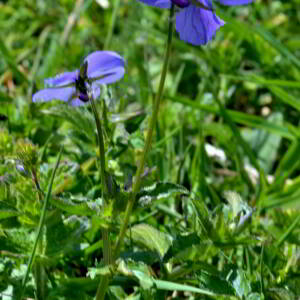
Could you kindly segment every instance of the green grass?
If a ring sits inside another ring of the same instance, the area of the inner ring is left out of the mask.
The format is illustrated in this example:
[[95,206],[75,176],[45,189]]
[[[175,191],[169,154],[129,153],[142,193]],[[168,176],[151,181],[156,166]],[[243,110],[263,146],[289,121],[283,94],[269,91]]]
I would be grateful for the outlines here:
[[[167,78],[151,150],[147,159],[145,172],[119,258],[113,266],[103,266],[102,228],[109,228],[112,245],[116,242],[145,140],[154,97],[158,88],[168,27],[168,11],[148,7],[134,0],[112,1],[107,9],[98,4],[106,1],[30,1],[7,0],[0,3],[0,161],[0,299],[18,299],[35,241],[44,201],[59,152],[63,145],[62,157],[53,182],[43,229],[24,291],[24,299],[86,299],[94,299],[100,279],[105,276],[110,279],[109,291],[105,299],[297,299],[300,294],[299,250],[300,166],[299,162],[300,68],[299,0],[281,1],[256,0],[254,4],[241,7],[217,7],[217,12],[227,23],[207,46],[195,47],[182,42],[175,33]],[[105,48],[122,54],[126,61],[126,73],[124,79],[102,91],[106,106],[98,101],[96,106],[101,113],[104,130],[107,177],[114,191],[114,200],[104,208],[101,197],[101,179],[99,173],[96,127],[90,106],[73,108],[61,102],[31,103],[32,93],[44,87],[43,80],[64,71],[77,69],[86,55]],[[26,167],[23,173],[15,168],[19,163]],[[72,13],[76,23],[70,23]]]

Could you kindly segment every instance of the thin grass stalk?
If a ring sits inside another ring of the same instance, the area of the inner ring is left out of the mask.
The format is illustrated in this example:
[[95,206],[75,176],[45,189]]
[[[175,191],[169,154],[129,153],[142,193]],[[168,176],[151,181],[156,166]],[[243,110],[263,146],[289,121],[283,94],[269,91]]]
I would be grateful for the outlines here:
[[31,255],[29,259],[28,265],[25,276],[24,276],[21,288],[20,293],[19,299],[22,300],[23,295],[27,280],[28,280],[29,275],[35,256],[40,237],[44,224],[46,213],[47,207],[51,196],[52,188],[56,172],[58,168],[60,161],[62,153],[63,147],[61,147],[56,163],[56,164],[52,173],[46,196],[44,200],[44,203],[41,216],[40,218],[38,227],[36,237]]
[[136,196],[140,188],[141,184],[142,175],[144,170],[145,162],[149,151],[151,147],[153,133],[157,119],[158,114],[163,92],[164,88],[165,81],[167,73],[171,51],[172,38],[173,34],[173,27],[174,5],[172,5],[170,9],[169,23],[167,44],[164,59],[163,67],[160,80],[159,87],[155,100],[154,105],[152,116],[149,127],[141,160],[135,177],[135,181],[132,190],[132,195],[128,202],[125,213],[125,215],[118,238],[116,246],[114,253],[114,260],[119,256],[121,248],[125,235],[129,222],[129,220],[134,204]]
[[[100,171],[102,190],[102,198],[104,202],[104,205],[107,205],[107,200],[106,198],[108,194],[108,190],[106,178],[105,173],[105,153],[103,133],[102,126],[97,110],[93,97],[91,95],[90,101],[95,120],[96,124],[98,141],[100,158]],[[109,231],[106,227],[102,229],[103,251],[103,260],[105,265],[108,265],[112,263],[112,255]],[[104,299],[105,293],[107,289],[109,281],[109,277],[110,276],[106,275],[101,278],[100,283],[97,289],[96,300],[100,299]]]

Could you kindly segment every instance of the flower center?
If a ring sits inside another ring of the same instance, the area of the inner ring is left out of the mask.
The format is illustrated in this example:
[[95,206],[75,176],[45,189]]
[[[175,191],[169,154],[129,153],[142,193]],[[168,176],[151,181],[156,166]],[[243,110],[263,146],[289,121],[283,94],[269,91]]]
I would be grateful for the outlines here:
[[171,0],[173,4],[177,5],[179,7],[184,8],[190,5],[190,0]]
[[75,82],[76,90],[78,94],[79,99],[84,102],[88,102],[89,99],[88,94],[88,89],[87,84],[85,79],[79,75]]

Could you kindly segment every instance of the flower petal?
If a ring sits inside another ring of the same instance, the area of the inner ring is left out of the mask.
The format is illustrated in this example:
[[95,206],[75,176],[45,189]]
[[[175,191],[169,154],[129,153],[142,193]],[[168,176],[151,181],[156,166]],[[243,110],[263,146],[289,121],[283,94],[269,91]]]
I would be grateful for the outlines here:
[[[220,27],[224,25],[224,21],[215,15],[216,14],[212,11],[191,5],[179,11],[176,16],[176,29],[180,35],[180,39],[185,41],[194,45],[203,45],[207,43],[215,36],[216,32]],[[198,0],[198,2],[208,7],[212,8],[212,4],[210,0]]]
[[45,85],[49,86],[50,87],[56,87],[64,85],[69,85],[67,84],[75,83],[76,78],[78,77],[79,72],[80,71],[76,70],[72,72],[67,72],[60,74],[53,78],[49,78],[44,80]]
[[96,80],[102,84],[107,84],[112,83],[122,78],[125,72],[124,67],[124,60],[121,56],[114,52],[110,51],[96,51],[87,56],[84,61],[88,61],[87,74],[88,78],[92,80]]
[[239,5],[244,5],[249,4],[253,2],[253,0],[218,0],[221,4],[230,6]]
[[171,6],[171,0],[139,0],[139,1],[151,6],[153,6],[161,8],[170,8]]
[[97,81],[96,81],[92,83],[92,91],[93,99],[95,100],[100,96],[101,92],[101,83],[100,83]]
[[33,95],[32,100],[34,102],[45,102],[57,99],[63,101],[69,101],[74,96],[76,92],[76,88],[74,87],[66,87],[64,88],[52,88],[44,89],[39,91]]
[[86,104],[88,102],[84,102],[82,101],[77,97],[76,97],[72,99],[70,103],[71,106],[76,106],[74,107],[78,106],[81,106]]

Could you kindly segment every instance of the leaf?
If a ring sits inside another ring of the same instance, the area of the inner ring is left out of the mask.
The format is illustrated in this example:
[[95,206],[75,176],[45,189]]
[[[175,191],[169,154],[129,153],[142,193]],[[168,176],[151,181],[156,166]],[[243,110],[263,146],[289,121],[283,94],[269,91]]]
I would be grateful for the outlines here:
[[88,229],[89,225],[88,221],[84,218],[80,218],[75,216],[72,216],[64,220],[64,223],[62,220],[61,214],[58,214],[57,219],[53,221],[54,218],[50,218],[53,223],[48,225],[47,242],[47,249],[45,254],[52,258],[60,258],[62,254],[66,255],[70,251],[78,252],[80,249],[80,242],[82,242],[81,238],[84,232]]
[[300,111],[300,101],[290,93],[287,92],[282,89],[282,88],[274,86],[268,86],[269,90],[275,95],[284,103],[292,107],[298,111]]
[[29,82],[29,81],[25,75],[21,72],[19,71],[18,67],[15,63],[13,58],[11,56],[2,39],[0,39],[0,52],[2,53],[2,57],[3,57],[7,64],[11,69],[15,76],[22,82],[30,83]]
[[198,270],[199,275],[197,276],[197,280],[201,286],[202,287],[208,290],[217,294],[229,295],[233,296],[235,295],[234,290],[231,285],[226,279],[220,272],[220,271],[216,270],[216,272],[212,273],[210,271],[204,270],[200,270],[200,273]]
[[218,294],[208,290],[207,289],[199,288],[192,286],[189,285],[176,283],[168,281],[160,280],[154,280],[154,282],[156,286],[156,288],[161,290],[176,291],[190,292],[195,293],[211,296],[217,296]]
[[2,102],[13,103],[13,98],[12,98],[5,93],[0,91],[0,103]]
[[74,203],[71,199],[59,197],[52,197],[51,200],[51,204],[55,205],[58,208],[69,213],[74,214],[85,216],[90,216],[98,214],[100,210],[97,204],[93,201],[89,201],[78,203]]
[[160,256],[162,258],[172,243],[171,237],[168,235],[164,233],[159,231],[153,227],[149,225],[145,224],[140,224],[133,226],[131,229],[131,237],[133,240],[135,242],[142,245],[147,248],[153,251],[156,251]]
[[201,240],[200,239],[196,233],[191,233],[193,234],[184,235],[180,235],[176,237],[171,246],[168,250],[164,257],[164,261],[167,262],[169,259],[174,258],[175,258],[177,254],[179,254],[189,248],[200,244]]
[[290,52],[288,48],[287,48],[276,38],[268,31],[267,31],[260,26],[255,26],[255,27],[251,29],[258,34],[267,42],[274,48],[291,62],[297,67],[300,69],[300,61],[294,54]]
[[0,210],[0,220],[9,218],[14,217],[15,217],[21,214],[20,212],[13,210]]
[[240,269],[235,270],[233,269],[228,273],[227,278],[227,279],[230,283],[234,289],[236,293],[239,298],[246,298],[247,296],[251,291],[251,287],[249,281],[246,277],[246,275],[244,271]]
[[235,75],[225,74],[221,74],[222,77],[226,77],[226,78],[235,80],[240,81],[247,81],[263,85],[268,87],[271,86],[277,86],[295,88],[300,88],[300,82],[296,81],[283,80],[279,79],[266,79],[266,78],[255,75],[252,74],[248,76],[242,75],[242,74],[237,76]]
[[42,110],[42,113],[53,116],[61,118],[71,123],[79,132],[83,132],[90,141],[94,142],[96,137],[95,134],[96,126],[92,114],[84,107],[71,107],[67,105],[58,105],[50,108],[51,109],[46,109]]
[[[265,120],[261,117],[245,113],[224,108],[225,111],[232,120],[233,122],[248,126],[250,127],[263,129],[267,131],[292,140],[296,138],[292,132],[288,128],[277,125]],[[175,97],[168,96],[168,99],[174,102],[180,103],[184,105],[189,106],[196,109],[219,115],[222,115],[221,110],[215,107],[216,106],[202,104],[195,101],[192,101],[182,96],[178,95]]]
[[127,276],[133,276],[137,278],[141,287],[146,290],[152,288],[154,285],[154,281],[150,273],[148,266],[143,263],[139,262],[138,263],[129,261],[125,263],[124,261],[121,261],[118,266],[118,271],[123,274]]
[[[278,150],[281,142],[281,137],[272,133],[267,132],[259,129],[255,130],[247,130],[247,129],[242,132],[244,137],[251,145],[251,147],[257,154],[260,165],[266,173],[270,172],[276,159]],[[282,113],[273,113],[268,117],[268,121],[269,121],[276,125],[283,126],[283,117]]]
[[184,187],[180,185],[168,182],[157,182],[153,184],[153,185],[145,187],[137,194],[137,198],[138,202],[142,205],[147,205],[152,202],[152,201],[170,197],[175,195],[178,194],[182,194],[187,195],[189,194],[188,190]]

